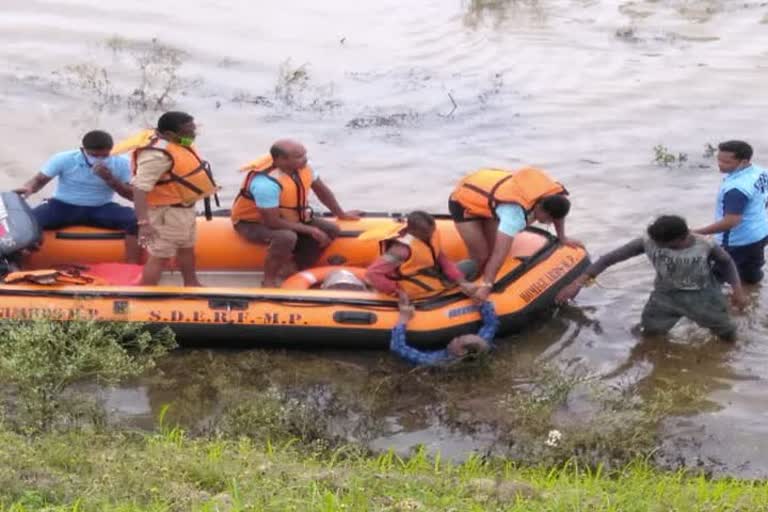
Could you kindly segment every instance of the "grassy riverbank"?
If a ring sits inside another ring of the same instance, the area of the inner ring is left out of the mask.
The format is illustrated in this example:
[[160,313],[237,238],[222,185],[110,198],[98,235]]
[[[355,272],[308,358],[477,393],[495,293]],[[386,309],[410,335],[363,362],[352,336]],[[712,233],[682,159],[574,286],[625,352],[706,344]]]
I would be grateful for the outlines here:
[[0,512],[39,510],[62,511],[288,511],[376,510],[381,511],[428,510],[483,511],[488,510],[521,511],[641,511],[658,510],[701,511],[768,510],[768,483],[725,479],[714,481],[678,473],[663,473],[639,460],[612,474],[568,464],[559,468],[517,468],[511,461],[471,459],[456,466],[418,452],[404,460],[391,453],[375,456],[347,446],[331,452],[318,452],[289,443],[278,445],[246,439],[236,440],[190,439],[179,429],[168,429],[160,433],[52,433],[29,437],[5,431],[0,434]]

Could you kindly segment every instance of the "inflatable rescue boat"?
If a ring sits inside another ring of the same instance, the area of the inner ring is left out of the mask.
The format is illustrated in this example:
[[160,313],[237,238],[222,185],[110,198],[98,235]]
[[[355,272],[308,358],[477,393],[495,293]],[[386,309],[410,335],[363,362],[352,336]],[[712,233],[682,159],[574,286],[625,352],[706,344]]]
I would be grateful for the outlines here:
[[[44,233],[41,248],[24,256],[20,272],[9,273],[0,288],[0,320],[30,318],[47,314],[59,319],[77,318],[144,323],[172,327],[181,345],[230,346],[287,346],[355,348],[385,348],[398,316],[396,299],[375,292],[313,289],[312,282],[322,280],[328,266],[342,264],[358,273],[379,255],[378,241],[358,238],[362,232],[403,223],[402,215],[369,213],[357,221],[337,221],[342,235],[326,248],[317,267],[286,280],[283,288],[260,288],[265,247],[248,243],[235,232],[228,217],[199,218],[196,251],[198,274],[205,287],[183,288],[178,271],[169,267],[159,287],[136,286],[142,267],[123,264],[125,238],[121,232],[85,227],[72,227]],[[531,227],[517,237],[507,260],[499,272],[491,296],[501,323],[500,336],[518,331],[553,308],[555,294],[584,270],[589,258],[583,249],[564,246],[548,232]],[[479,308],[456,288],[431,297],[415,301],[416,314],[408,325],[409,343],[421,347],[441,346],[454,336],[479,329]],[[437,215],[437,225],[446,255],[458,262],[468,254],[449,217]]]

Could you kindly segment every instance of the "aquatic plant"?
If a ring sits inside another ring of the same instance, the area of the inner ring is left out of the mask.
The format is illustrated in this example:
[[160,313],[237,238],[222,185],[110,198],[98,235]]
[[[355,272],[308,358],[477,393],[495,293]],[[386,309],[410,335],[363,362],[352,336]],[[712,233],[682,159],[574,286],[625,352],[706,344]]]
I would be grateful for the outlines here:
[[[100,111],[106,109],[116,110],[124,106],[131,118],[144,114],[166,110],[175,104],[177,97],[200,82],[182,77],[180,71],[186,57],[185,53],[154,38],[148,42],[134,42],[115,36],[105,41],[105,46],[112,51],[114,58],[114,65],[109,67],[89,62],[67,65],[61,70],[53,72],[55,76],[61,76],[66,84],[85,93],[94,108]],[[118,75],[122,76],[119,82],[113,78]]]
[[88,413],[98,418],[94,409],[83,409],[84,399],[71,390],[73,384],[88,381],[94,381],[101,384],[113,384],[126,377],[138,375],[155,365],[156,360],[176,345],[172,332],[166,329],[152,333],[146,330],[143,325],[131,323],[114,323],[78,318],[66,320],[49,316],[16,321],[6,320],[0,323],[0,382],[12,386],[19,401],[6,397],[7,416],[19,427],[45,431],[64,421]]
[[689,160],[687,153],[680,152],[676,155],[670,151],[666,146],[660,144],[653,147],[654,155],[654,164],[661,166],[668,167],[675,164],[679,167]]

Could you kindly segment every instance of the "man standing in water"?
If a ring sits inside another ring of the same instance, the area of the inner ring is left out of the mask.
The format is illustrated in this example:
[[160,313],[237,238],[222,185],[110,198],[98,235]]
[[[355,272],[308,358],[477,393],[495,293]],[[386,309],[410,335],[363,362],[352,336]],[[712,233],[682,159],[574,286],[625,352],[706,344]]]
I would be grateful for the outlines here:
[[768,220],[765,209],[768,190],[768,173],[752,164],[753,148],[744,141],[733,140],[719,144],[718,148],[717,161],[720,172],[724,174],[720,187],[716,207],[716,222],[693,231],[702,235],[714,234],[718,242],[733,259],[743,282],[749,284],[756,284],[763,279],[764,250],[768,237]]
[[684,219],[677,216],[661,216],[649,226],[645,237],[637,238],[607,254],[588,267],[584,273],[557,295],[556,302],[562,303],[576,296],[587,281],[596,277],[608,267],[644,253],[650,260],[656,271],[654,288],[643,310],[641,323],[644,335],[664,335],[684,316],[698,324],[711,330],[723,340],[731,341],[735,338],[736,328],[730,318],[720,284],[713,273],[712,262],[724,270],[724,278],[732,287],[732,300],[737,307],[742,308],[746,302],[737,270],[731,257],[721,247],[705,238],[691,233]]

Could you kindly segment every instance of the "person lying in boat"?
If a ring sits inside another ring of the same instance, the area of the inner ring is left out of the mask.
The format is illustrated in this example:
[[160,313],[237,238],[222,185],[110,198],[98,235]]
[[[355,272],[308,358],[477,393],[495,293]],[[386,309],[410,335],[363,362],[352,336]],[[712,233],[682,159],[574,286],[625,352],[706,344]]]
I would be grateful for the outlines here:
[[340,232],[336,224],[314,217],[307,201],[312,191],[337,219],[358,219],[361,212],[342,209],[333,193],[308,164],[306,149],[299,142],[287,139],[277,141],[271,146],[270,153],[244,166],[241,170],[247,173],[232,206],[231,219],[238,234],[250,242],[268,246],[264,269],[263,286],[268,287],[277,286],[279,276],[291,274],[297,269],[302,270],[314,266],[323,250]]
[[479,308],[482,320],[482,326],[477,334],[469,334],[457,336],[450,341],[445,349],[427,351],[416,349],[408,344],[406,327],[408,323],[414,316],[414,309],[405,293],[401,293],[399,299],[399,316],[397,324],[392,331],[390,343],[390,350],[404,360],[412,364],[420,366],[434,366],[449,363],[471,355],[487,352],[495,347],[493,341],[499,326],[499,321],[492,302],[486,300]]
[[130,184],[131,172],[129,161],[125,157],[109,156],[113,146],[113,139],[109,133],[95,129],[84,135],[79,149],[58,153],[49,159],[34,177],[15,191],[23,197],[28,197],[36,193],[53,179],[58,178],[56,189],[52,198],[34,208],[33,215],[42,229],[57,229],[74,225],[82,225],[121,230],[125,233],[125,256],[128,263],[138,263],[140,254],[137,238],[137,223],[133,208],[113,203],[115,193],[129,200],[134,199]]
[[149,255],[142,274],[141,285],[156,285],[160,280],[163,269],[175,256],[185,286],[201,286],[197,276],[194,250],[197,218],[196,203],[216,194],[217,187],[212,176],[209,164],[199,154],[193,145],[196,135],[196,126],[193,117],[186,112],[165,112],[158,120],[156,129],[146,143],[133,151],[135,175],[132,183],[134,190],[135,207],[139,228],[139,240],[146,248]]
[[387,295],[396,295],[402,291],[411,298],[434,294],[457,285],[467,296],[476,293],[477,287],[466,280],[464,271],[446,256],[442,249],[434,218],[428,213],[421,211],[415,211],[407,214],[405,226],[397,225],[387,231],[374,236],[380,243],[381,255],[366,269],[365,280],[376,290]]
[[448,207],[458,232],[468,249],[470,258],[475,261],[483,275],[483,283],[474,295],[479,302],[485,300],[490,293],[498,271],[506,258],[515,235],[526,227],[529,222],[535,220],[546,224],[553,223],[558,236],[565,244],[581,246],[580,242],[568,239],[565,234],[565,218],[570,209],[570,202],[565,188],[542,171],[531,167],[525,167],[514,172],[495,169],[482,169],[469,174],[460,181],[450,196]]
[[683,316],[712,331],[723,340],[730,341],[735,338],[736,328],[728,313],[726,301],[713,268],[724,269],[725,279],[731,286],[733,304],[741,309],[747,302],[734,261],[727,252],[713,241],[690,232],[685,220],[678,216],[667,215],[657,218],[647,229],[647,235],[637,238],[605,255],[586,269],[584,273],[573,282],[561,290],[555,299],[560,304],[576,296],[587,281],[593,279],[610,266],[642,254],[647,256],[656,270],[654,288],[642,312],[641,326],[645,335],[658,335],[667,333]]

